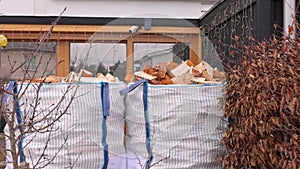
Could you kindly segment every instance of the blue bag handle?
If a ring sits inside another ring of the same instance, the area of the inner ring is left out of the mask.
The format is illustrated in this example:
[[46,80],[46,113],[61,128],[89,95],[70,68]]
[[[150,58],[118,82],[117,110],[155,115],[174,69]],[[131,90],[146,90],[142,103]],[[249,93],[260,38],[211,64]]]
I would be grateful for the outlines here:
[[104,156],[104,162],[102,168],[103,169],[107,169],[109,160],[108,149],[108,145],[106,141],[107,134],[107,130],[106,121],[108,115],[109,117],[110,113],[110,102],[109,87],[109,83],[105,82],[101,82],[100,85],[101,90],[100,94],[102,109],[102,118],[103,116],[102,125],[102,143],[104,150],[103,154]]
[[[7,89],[5,90],[9,91],[13,91],[12,90],[14,86],[14,82],[12,80],[8,85]],[[9,95],[7,93],[3,95],[5,96],[2,97],[2,105],[4,105],[5,104],[7,100]]]
[[151,133],[150,122],[148,112],[148,81],[145,79],[141,79],[132,85],[127,88],[124,89],[119,92],[121,96],[127,94],[132,91],[136,88],[141,85],[143,85],[143,97],[144,115],[145,122],[146,136],[146,147],[148,154],[149,158],[147,161],[145,168],[149,168],[152,162],[153,158],[153,156],[151,146]]
[[145,83],[147,83],[147,80],[146,79],[142,79],[138,81],[132,85],[120,91],[119,92],[120,95],[123,96],[129,93],[139,86]]
[[[20,163],[26,162],[25,161],[25,157],[23,148],[24,134],[24,130],[23,126],[19,126],[21,127],[19,128],[20,132],[23,136],[18,143],[18,144],[20,151]],[[13,91],[14,94],[18,94],[17,81],[10,81],[8,87],[7,86],[7,91]],[[16,103],[16,111],[17,121],[19,125],[23,124],[22,123],[22,119],[23,119],[19,104],[18,100]],[[6,94],[2,97],[2,104],[4,105],[6,102],[9,96],[10,95]],[[18,97],[14,96],[14,100],[18,99],[16,98]]]

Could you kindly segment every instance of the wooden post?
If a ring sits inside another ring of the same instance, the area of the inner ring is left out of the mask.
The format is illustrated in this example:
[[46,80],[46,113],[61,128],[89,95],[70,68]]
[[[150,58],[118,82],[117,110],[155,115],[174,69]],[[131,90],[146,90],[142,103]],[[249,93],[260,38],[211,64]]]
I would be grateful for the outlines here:
[[70,46],[68,41],[58,41],[57,54],[57,63],[59,63],[56,68],[56,75],[59,76],[65,77],[69,73],[70,69]]
[[127,41],[126,56],[126,72],[127,76],[129,74],[133,74],[134,62],[133,54],[135,53],[133,53],[134,49],[133,40],[130,38],[128,38]]
[[190,45],[190,60],[195,64],[199,64],[202,58],[201,50],[202,46],[200,45],[202,45],[201,38],[200,34],[194,34],[193,36],[192,34]]

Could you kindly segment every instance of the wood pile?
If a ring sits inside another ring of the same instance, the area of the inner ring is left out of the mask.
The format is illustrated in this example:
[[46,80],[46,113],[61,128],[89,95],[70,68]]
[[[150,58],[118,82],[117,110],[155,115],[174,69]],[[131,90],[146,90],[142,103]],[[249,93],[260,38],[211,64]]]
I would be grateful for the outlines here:
[[226,88],[225,103],[225,117],[230,119],[227,130],[222,141],[228,152],[222,159],[223,169],[247,168],[252,169],[299,169],[300,165],[300,41],[299,37],[291,39],[288,35],[281,40],[274,38],[269,41],[264,41],[255,45],[245,46],[244,58],[241,65],[235,67],[228,72],[228,84]]
[[[150,84],[158,85],[181,84],[218,84],[223,82],[226,78],[225,73],[220,71],[216,68],[212,68],[207,62],[203,61],[198,64],[199,65],[194,65],[189,59],[181,64],[172,62],[165,63],[161,63],[153,67],[149,66],[149,65],[144,68],[143,71],[135,72],[134,75],[127,75],[124,80],[128,83],[137,81],[141,79],[147,79]],[[40,78],[36,78],[25,80],[25,82],[30,83],[32,82],[37,83],[48,83],[71,82],[108,82],[110,83],[119,82],[118,76],[117,78],[108,73],[105,75],[99,73],[94,77],[92,73],[86,70],[82,69],[79,73],[71,72],[65,77],[49,76]],[[20,78],[19,81],[23,81]]]
[[139,80],[143,78],[148,80],[150,84],[158,85],[181,84],[192,84],[215,83],[221,83],[226,77],[224,72],[220,72],[217,68],[212,68],[207,62],[203,61],[199,64],[195,65],[189,60],[188,60],[180,64],[172,62],[165,63],[161,63],[153,67],[149,66],[149,65],[144,68],[143,71],[135,72],[133,77],[128,77],[127,81],[135,81]]
[[[86,70],[82,69],[79,73],[71,72],[65,77],[51,76],[51,75],[46,77],[40,78],[34,78],[30,80],[25,80],[25,82],[29,83],[33,82],[34,83],[50,83],[69,82],[79,82],[77,81],[84,82],[108,82],[110,83],[119,82],[119,78],[115,77],[108,73],[105,75],[104,75],[101,73],[99,73],[94,77],[92,73]],[[20,78],[19,81],[22,81]]]

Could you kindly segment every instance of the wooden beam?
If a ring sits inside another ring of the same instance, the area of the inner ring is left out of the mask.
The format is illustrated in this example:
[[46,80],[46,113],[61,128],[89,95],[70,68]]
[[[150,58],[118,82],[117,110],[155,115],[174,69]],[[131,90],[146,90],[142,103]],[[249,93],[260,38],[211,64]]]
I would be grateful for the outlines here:
[[200,34],[198,35],[194,35],[191,37],[190,48],[190,60],[195,64],[199,64],[202,58],[201,49],[201,45],[202,45],[201,41],[201,37]]
[[[101,32],[116,33],[129,33],[129,30],[131,26],[120,26],[106,25],[102,26],[90,25],[55,25],[54,29],[53,27],[53,32],[75,33],[79,33],[77,32],[84,33],[82,32],[89,33]],[[52,25],[41,25],[21,24],[0,24],[0,32],[8,32],[13,31],[13,32],[17,31],[26,32],[39,32],[48,31],[51,26]],[[200,28],[196,27],[182,27],[162,26],[161,26],[150,27],[152,28],[149,30],[144,30],[142,27],[139,31],[139,33],[178,33],[195,34],[199,34],[200,32]]]
[[184,43],[189,41],[189,39],[182,39],[171,37],[161,35],[159,36],[155,35],[145,36],[141,36],[139,35],[134,37],[131,39],[135,42],[142,43]]
[[202,60],[202,56],[203,58],[202,53],[202,39],[201,34],[196,35],[198,36],[198,48],[199,46],[198,53],[198,57],[199,55],[198,60],[199,58],[198,62],[199,64]]
[[[105,35],[101,36],[93,33],[87,33],[83,34],[79,33],[71,33],[73,34],[67,33],[52,33],[50,37],[48,38],[51,40],[58,40],[56,39],[70,41],[70,42],[75,41],[87,41],[91,40],[96,41],[120,41],[125,39],[129,36],[121,36],[118,34],[109,35]],[[8,37],[8,41],[15,40],[23,40],[27,41],[38,40],[43,35],[40,33],[36,32],[22,33],[18,32],[14,32],[14,33],[9,32],[4,34]]]
[[126,50],[126,72],[127,76],[129,74],[133,74],[134,72],[133,67],[134,69],[134,55],[133,57],[134,51],[134,47],[133,43],[134,44],[132,39],[128,39],[127,41]]
[[[137,34],[133,36],[129,34],[125,33],[73,33],[57,32],[53,32],[49,38],[51,40],[66,40],[71,42],[74,41],[95,41],[93,42],[102,41],[120,41],[125,40],[129,38],[133,39],[133,41],[138,42],[144,42],[169,43],[173,42],[176,43],[181,42],[183,43],[188,42],[191,40],[191,36],[198,35],[196,34],[179,34],[181,35],[175,34]],[[8,32],[4,33],[7,37],[8,41],[15,40],[26,40],[30,41],[40,39],[43,34],[43,32]]]
[[68,41],[58,41],[57,54],[57,63],[61,63],[56,66],[56,75],[59,76],[65,77],[69,73],[70,69],[70,46]]

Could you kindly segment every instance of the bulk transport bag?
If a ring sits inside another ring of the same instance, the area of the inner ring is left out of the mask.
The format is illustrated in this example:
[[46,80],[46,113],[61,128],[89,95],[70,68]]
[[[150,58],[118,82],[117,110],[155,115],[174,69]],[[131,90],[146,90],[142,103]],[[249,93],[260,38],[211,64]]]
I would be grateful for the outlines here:
[[[91,169],[110,168],[111,163],[110,160],[125,154],[124,143],[124,97],[119,95],[118,91],[125,87],[125,83],[79,83],[77,84],[61,83],[55,84],[44,84],[39,89],[38,84],[25,84],[18,87],[24,94],[19,101],[20,109],[22,113],[24,124],[28,124],[31,117],[36,120],[43,119],[43,120],[35,124],[34,128],[39,129],[47,126],[51,126],[41,132],[34,132],[26,134],[22,142],[22,149],[24,153],[25,161],[32,166],[37,164],[36,168],[43,168],[56,169],[60,168]],[[51,111],[51,115],[49,119],[42,118]],[[59,120],[54,122],[53,120],[60,116],[63,115]],[[8,163],[7,168],[12,168]]]
[[136,158],[141,159],[141,161],[147,160],[148,162],[142,164],[144,168],[150,167],[154,169],[208,169],[221,168],[221,164],[216,160],[224,153],[224,149],[221,145],[221,140],[226,123],[222,120],[223,115],[219,101],[222,96],[222,85],[202,86],[204,85],[148,85],[146,81],[143,86],[138,87],[127,94],[125,103],[126,111],[125,115],[128,126],[128,135],[126,141],[126,147],[128,151],[134,153]]

